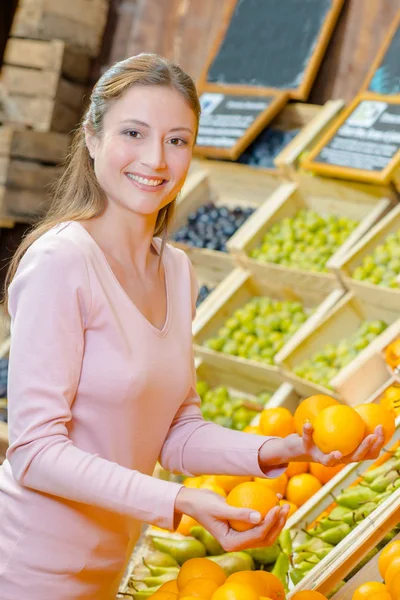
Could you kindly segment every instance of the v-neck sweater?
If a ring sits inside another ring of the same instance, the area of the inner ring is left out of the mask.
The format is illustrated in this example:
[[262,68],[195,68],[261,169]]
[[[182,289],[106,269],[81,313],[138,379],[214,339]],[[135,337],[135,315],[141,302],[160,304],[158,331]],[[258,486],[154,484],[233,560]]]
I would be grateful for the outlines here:
[[[271,469],[267,474],[260,470],[258,456],[260,447],[271,438],[232,431],[203,420],[196,391],[191,328],[198,288],[187,254],[167,244],[163,253],[167,298],[167,316],[163,327],[157,330],[136,307],[118,281],[99,246],[81,224],[69,221],[51,229],[32,244],[22,259],[9,291],[9,310],[11,318],[11,341],[8,388],[10,446],[5,463],[0,468],[0,600],[54,600],[113,600],[143,522],[173,530],[175,499],[182,485],[151,477],[157,460],[170,471],[193,475],[202,473],[277,476],[283,468]],[[160,240],[154,240],[155,248],[160,251]]]

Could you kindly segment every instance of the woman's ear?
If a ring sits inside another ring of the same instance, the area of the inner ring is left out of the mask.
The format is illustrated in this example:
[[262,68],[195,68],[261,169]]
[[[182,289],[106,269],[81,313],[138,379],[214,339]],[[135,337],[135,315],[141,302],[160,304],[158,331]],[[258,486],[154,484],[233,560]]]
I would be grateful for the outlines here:
[[89,154],[93,160],[95,157],[96,150],[97,144],[97,136],[92,133],[87,125],[85,125],[84,128],[86,146],[87,146]]

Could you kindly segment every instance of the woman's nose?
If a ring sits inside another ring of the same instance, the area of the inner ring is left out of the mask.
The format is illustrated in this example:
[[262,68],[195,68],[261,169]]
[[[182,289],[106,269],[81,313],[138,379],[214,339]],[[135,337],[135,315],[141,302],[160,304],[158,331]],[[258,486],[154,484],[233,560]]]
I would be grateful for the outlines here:
[[165,146],[163,141],[158,140],[154,140],[146,144],[146,148],[142,147],[143,153],[141,156],[141,162],[146,165],[153,169],[162,169],[166,167],[165,152]]

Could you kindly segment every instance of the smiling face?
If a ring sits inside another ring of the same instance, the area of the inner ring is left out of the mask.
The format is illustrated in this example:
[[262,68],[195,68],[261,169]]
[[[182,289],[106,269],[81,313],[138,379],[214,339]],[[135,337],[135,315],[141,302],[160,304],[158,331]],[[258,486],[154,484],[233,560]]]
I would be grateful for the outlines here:
[[169,87],[134,85],[110,105],[104,117],[101,135],[97,136],[86,132],[87,147],[93,159],[96,176],[110,203],[122,210],[126,210],[146,216],[156,216],[159,210],[175,199],[183,184],[191,161],[197,123],[195,114],[178,90]]

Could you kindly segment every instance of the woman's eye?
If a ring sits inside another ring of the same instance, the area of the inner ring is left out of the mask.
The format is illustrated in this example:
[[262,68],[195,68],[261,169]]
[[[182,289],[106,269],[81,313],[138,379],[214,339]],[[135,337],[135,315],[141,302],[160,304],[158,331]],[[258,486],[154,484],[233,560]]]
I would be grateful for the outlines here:
[[125,132],[127,136],[131,137],[136,138],[140,137],[140,133],[138,131],[134,130],[130,130]]
[[179,138],[172,138],[170,141],[171,144],[176,146],[187,145],[187,141],[183,139]]

